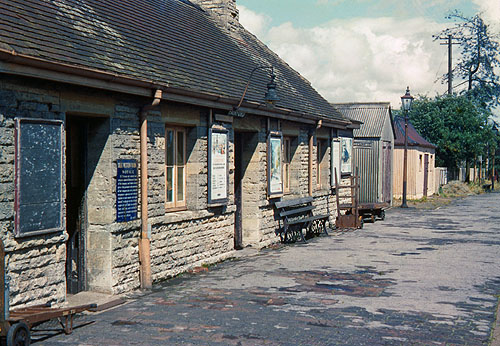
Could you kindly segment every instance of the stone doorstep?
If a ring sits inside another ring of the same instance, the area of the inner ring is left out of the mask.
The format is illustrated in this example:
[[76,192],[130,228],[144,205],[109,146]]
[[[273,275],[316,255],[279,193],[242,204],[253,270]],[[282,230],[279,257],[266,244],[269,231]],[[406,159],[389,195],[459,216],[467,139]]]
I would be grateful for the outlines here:
[[95,292],[88,291],[84,291],[73,295],[68,294],[64,307],[71,307],[89,304],[96,304],[97,308],[90,310],[91,312],[96,313],[104,311],[125,303],[129,301],[119,296]]

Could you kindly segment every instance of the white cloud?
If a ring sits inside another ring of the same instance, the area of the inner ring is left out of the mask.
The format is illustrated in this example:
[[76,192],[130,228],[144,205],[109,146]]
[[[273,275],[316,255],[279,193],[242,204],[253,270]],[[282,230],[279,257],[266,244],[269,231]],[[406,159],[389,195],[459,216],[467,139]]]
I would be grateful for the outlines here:
[[[277,26],[271,26],[271,17],[250,11],[243,6],[239,6],[241,23],[261,39],[293,68],[303,75],[330,102],[390,101],[393,107],[400,108],[400,98],[409,84],[413,95],[421,94],[432,96],[445,93],[447,89],[446,85],[437,80],[447,72],[447,48],[432,39],[432,35],[439,33],[448,24],[438,23],[423,16],[407,19],[394,17],[339,19],[311,28],[297,28],[290,21]],[[500,18],[500,0],[474,0],[489,17]],[[458,51],[454,51],[454,58],[458,59]],[[411,0],[417,3],[424,0]],[[318,4],[327,1],[318,0]],[[343,0],[327,0],[330,2]],[[461,81],[455,80],[455,85]]]
[[500,0],[472,0],[479,8],[485,20],[491,24],[495,29],[497,33],[500,32],[500,25],[499,21],[500,15]]
[[[446,64],[441,64],[442,71],[437,71],[446,49],[432,40],[432,35],[441,30],[442,26],[424,19],[400,20],[393,18],[383,18],[373,19],[360,18],[349,20],[335,20],[329,23],[309,29],[295,28],[290,22],[271,28],[263,38],[273,50],[311,82],[314,87],[327,99],[332,102],[373,101],[390,101],[397,108],[408,84],[414,94],[421,93],[436,92],[435,79],[445,72]],[[441,93],[446,89],[438,83],[437,87]]]
[[258,37],[263,37],[272,19],[268,16],[263,14],[258,14],[255,12],[242,5],[238,5],[239,14],[240,22],[244,27]]

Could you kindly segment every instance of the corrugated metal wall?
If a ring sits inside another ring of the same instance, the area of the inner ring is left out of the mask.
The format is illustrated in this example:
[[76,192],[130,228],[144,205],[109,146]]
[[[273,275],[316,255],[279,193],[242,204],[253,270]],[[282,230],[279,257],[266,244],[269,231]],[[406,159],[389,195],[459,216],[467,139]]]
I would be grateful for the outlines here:
[[379,141],[375,140],[355,138],[353,145],[353,151],[354,167],[358,168],[360,179],[360,203],[377,203],[380,189],[379,182]]

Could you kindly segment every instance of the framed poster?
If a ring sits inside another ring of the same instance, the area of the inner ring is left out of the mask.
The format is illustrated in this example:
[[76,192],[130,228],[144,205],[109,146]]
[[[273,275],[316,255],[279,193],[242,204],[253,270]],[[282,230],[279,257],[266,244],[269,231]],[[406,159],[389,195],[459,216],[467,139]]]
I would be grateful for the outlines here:
[[63,192],[62,188],[63,174],[63,152],[62,147],[63,121],[17,118],[15,124],[15,215],[14,219],[15,225],[15,236],[20,237],[59,231],[63,231]]
[[353,139],[351,138],[345,137],[341,137],[341,174],[351,174],[352,172],[352,153]]
[[278,197],[283,195],[283,178],[282,155],[282,146],[283,138],[281,132],[271,132],[268,137],[267,154],[267,165],[268,169],[267,173],[268,189],[268,197]]
[[213,206],[216,205],[226,205],[228,201],[228,134],[227,130],[211,128],[209,129],[208,158],[208,204]]
[[331,186],[334,187],[336,186],[335,173],[336,171],[337,176],[337,180],[340,185],[340,173],[341,175],[340,168],[340,143],[339,139],[335,138],[336,139],[332,139],[331,148],[331,154],[332,152],[331,159]]

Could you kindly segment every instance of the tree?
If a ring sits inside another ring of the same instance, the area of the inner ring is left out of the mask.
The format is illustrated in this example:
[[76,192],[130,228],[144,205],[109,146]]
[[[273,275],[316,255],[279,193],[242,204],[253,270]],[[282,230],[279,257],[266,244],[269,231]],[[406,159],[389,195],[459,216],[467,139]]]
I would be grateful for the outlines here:
[[434,98],[420,97],[414,102],[409,114],[410,121],[423,137],[437,146],[436,153],[436,163],[440,166],[448,167],[451,171],[455,171],[463,161],[469,161],[476,156],[486,152],[488,145],[493,146],[494,136],[491,125],[487,124],[491,112],[466,95],[456,96],[445,95]]
[[[453,39],[459,43],[461,50],[461,56],[458,62],[453,69],[453,74],[465,80],[468,84],[467,93],[472,97],[483,103],[485,107],[491,108],[499,105],[500,89],[500,82],[499,78],[495,73],[495,68],[500,68],[499,51],[500,46],[498,42],[499,36],[492,33],[488,25],[484,22],[479,13],[472,17],[467,17],[457,11],[446,17],[456,22],[453,27],[444,30],[436,37],[452,35]],[[446,74],[443,78],[448,78]]]

